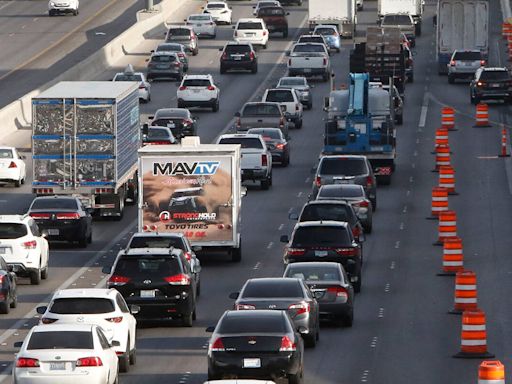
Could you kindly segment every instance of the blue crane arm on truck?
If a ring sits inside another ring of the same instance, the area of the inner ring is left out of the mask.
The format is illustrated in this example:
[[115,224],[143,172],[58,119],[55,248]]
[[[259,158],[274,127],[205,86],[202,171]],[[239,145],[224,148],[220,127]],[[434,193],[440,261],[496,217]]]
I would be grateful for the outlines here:
[[395,169],[396,145],[396,136],[392,113],[392,102],[389,93],[381,88],[370,88],[368,73],[350,73],[349,78],[349,87],[345,90],[332,91],[325,102],[325,109],[328,113],[325,129],[323,154],[358,154],[367,156],[379,181],[384,184],[390,184],[391,176]]

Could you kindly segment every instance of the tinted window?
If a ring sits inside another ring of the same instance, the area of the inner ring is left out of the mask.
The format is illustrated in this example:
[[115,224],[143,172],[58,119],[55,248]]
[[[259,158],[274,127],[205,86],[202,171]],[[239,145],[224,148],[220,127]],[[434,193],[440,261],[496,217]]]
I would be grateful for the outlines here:
[[151,62],[164,63],[170,62],[174,62],[176,58],[174,55],[157,55],[151,57]]
[[129,74],[131,75],[125,74],[119,74],[115,76],[115,81],[133,81],[138,82],[142,81],[142,76],[139,74]]
[[76,209],[78,208],[76,200],[72,199],[58,198],[52,198],[48,199],[35,199],[30,209]]
[[250,104],[244,106],[242,113],[243,116],[258,116],[262,115],[273,116],[281,116],[280,108],[276,105],[260,104]]
[[262,129],[250,129],[247,133],[254,134],[258,134],[262,136],[263,136],[264,140],[267,138],[276,139],[281,139],[282,135],[280,130]]
[[190,35],[190,30],[186,28],[171,28],[168,33],[168,36],[171,37],[189,37]]
[[224,138],[219,141],[220,144],[240,144],[242,149],[247,148],[260,149],[264,148],[263,147],[260,140],[256,138]]
[[303,297],[303,292],[299,283],[294,280],[288,281],[282,280],[280,281],[252,281],[248,282],[240,296],[244,298],[274,298],[297,297]]
[[225,7],[225,5],[223,4],[207,4],[207,9],[224,9]]
[[225,48],[225,52],[229,54],[243,53],[247,53],[251,52],[251,49],[249,45],[227,45]]
[[325,199],[332,198],[340,198],[347,197],[345,198],[356,197],[364,197],[365,195],[364,189],[360,186],[355,185],[351,186],[335,185],[329,185],[320,187],[317,198],[321,198]]
[[342,280],[339,271],[338,267],[326,266],[302,266],[304,265],[296,266],[291,264],[287,272],[286,276],[289,277],[301,278],[305,280],[319,280],[317,281],[334,280],[338,281]]
[[137,237],[133,238],[129,245],[129,248],[168,248],[173,247],[181,249],[184,249],[183,242],[181,238],[157,237],[144,237],[140,236],[142,237]]
[[150,128],[148,131],[148,138],[169,138],[170,136],[169,131],[166,129]]
[[60,299],[55,299],[50,308],[50,312],[58,314],[97,314],[113,312],[115,309],[114,303],[110,299],[102,298],[62,298]]
[[306,43],[310,42],[315,43],[322,43],[323,45],[324,41],[323,38],[319,37],[309,36],[301,36],[299,40],[300,43]]
[[140,277],[140,274],[146,275],[167,276],[171,276],[181,272],[178,260],[174,257],[169,257],[151,256],[147,257],[143,256],[123,256],[118,262],[115,269],[115,273],[123,276]]
[[283,333],[287,331],[286,323],[282,315],[280,316],[273,316],[257,315],[253,314],[252,316],[228,316],[224,317],[218,327],[217,332],[222,333],[231,333],[236,334],[240,333],[244,334],[267,333]]
[[263,25],[261,23],[251,22],[242,22],[238,24],[237,29],[240,30],[261,30],[263,29]]
[[479,52],[467,52],[461,51],[463,52],[456,52],[453,59],[456,60],[475,60],[473,61],[481,60],[481,53]]
[[409,15],[386,15],[383,21],[383,25],[410,25],[412,24]]
[[155,126],[170,127],[175,127],[175,120],[169,119],[157,119],[159,120],[154,120],[150,123]]
[[294,102],[294,99],[291,91],[287,90],[269,90],[267,94],[266,99],[267,101],[274,102]]
[[31,336],[27,348],[29,350],[52,349],[93,349],[93,342],[92,333],[79,331],[51,331],[47,332],[34,332]]
[[14,239],[22,237],[27,235],[27,229],[25,225],[24,224],[12,223],[0,223],[0,239]]
[[313,226],[301,227],[297,229],[293,236],[293,246],[301,247],[316,246],[336,246],[342,244],[350,244],[350,238],[345,227],[337,227],[327,226]]
[[210,80],[206,79],[185,79],[183,83],[184,86],[206,87],[210,86],[211,84]]
[[509,75],[507,71],[483,71],[480,76],[480,80],[505,80],[509,79]]
[[319,174],[324,175],[335,175],[352,176],[363,175],[368,173],[367,167],[365,161],[360,159],[344,158],[325,158],[321,161]]
[[314,34],[329,35],[337,35],[337,31],[335,29],[331,28],[316,28],[314,32],[316,33]]
[[328,204],[324,205],[316,204],[310,204],[305,206],[302,212],[300,217],[300,221],[313,221],[324,220],[343,221],[350,222],[352,221],[352,217],[349,206],[341,204],[340,205]]
[[9,159],[13,158],[13,151],[9,149],[0,149],[0,159],[4,159],[9,158]]
[[304,79],[300,78],[295,78],[297,79],[291,78],[287,79],[284,79],[280,81],[279,85],[282,86],[300,86],[305,85],[305,83]]
[[119,294],[117,294],[116,297],[116,301],[118,306],[123,313],[129,313],[129,309],[123,297]]
[[194,16],[190,16],[189,19],[191,21],[210,21],[210,16],[208,15],[196,15]]
[[261,8],[258,12],[258,16],[284,16],[285,14],[284,10],[282,8],[264,7],[265,8]]
[[182,50],[182,46],[178,44],[162,44],[158,46],[156,50],[157,52],[164,51],[181,52]]
[[325,50],[323,45],[315,44],[306,44],[302,45],[296,45],[293,50],[293,53],[325,53]]

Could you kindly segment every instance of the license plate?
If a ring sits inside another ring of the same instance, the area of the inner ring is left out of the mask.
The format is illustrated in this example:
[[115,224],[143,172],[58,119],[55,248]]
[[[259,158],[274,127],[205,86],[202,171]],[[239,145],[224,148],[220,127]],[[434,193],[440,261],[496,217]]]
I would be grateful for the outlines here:
[[175,124],[173,123],[167,123],[167,127],[170,128],[175,128]]
[[261,366],[261,362],[260,358],[244,358],[243,361],[243,367],[246,368],[260,368]]
[[60,232],[59,229],[48,229],[48,235],[52,236],[56,236],[59,235]]
[[194,94],[195,93],[199,93],[201,91],[198,89],[193,89]]
[[244,174],[244,170],[242,168],[241,172],[242,176]]
[[311,73],[311,69],[309,68],[305,68],[304,71],[304,73]]
[[253,33],[246,33],[246,36],[249,37],[253,37],[257,34]]
[[50,370],[65,370],[65,363],[63,362],[51,362],[50,365]]
[[350,180],[335,180],[334,183],[337,184],[349,184],[350,182]]
[[140,293],[140,297],[143,298],[154,298],[155,296],[155,290],[141,290]]
[[320,257],[324,257],[328,255],[328,251],[315,251],[315,256]]
[[196,24],[197,27],[201,27],[203,25],[201,24]]
[[236,60],[240,60],[243,58],[239,56],[234,56],[233,59]]
[[498,84],[491,84],[491,87],[496,88],[500,87],[502,85]]
[[159,64],[158,66],[157,64],[157,68],[162,69],[166,69],[168,66],[165,64]]

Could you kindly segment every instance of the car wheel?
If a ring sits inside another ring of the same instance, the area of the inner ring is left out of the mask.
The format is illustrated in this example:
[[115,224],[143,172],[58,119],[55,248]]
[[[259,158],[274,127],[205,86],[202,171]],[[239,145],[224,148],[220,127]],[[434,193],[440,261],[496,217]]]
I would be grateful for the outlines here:
[[201,292],[201,287],[200,282],[199,282],[196,287],[196,296],[199,297]]
[[25,180],[26,176],[21,179],[21,184],[25,184]]
[[353,319],[354,315],[353,313],[353,309],[351,309],[349,313],[344,316],[342,320],[342,325],[346,327],[352,327],[353,323]]
[[301,129],[303,124],[303,120],[301,119],[297,119],[294,123],[296,129]]
[[262,190],[268,190],[270,186],[269,179],[267,178],[265,179],[260,181],[260,186]]
[[35,271],[32,271],[30,274],[30,279],[31,285],[39,285],[41,281],[41,270],[39,269]]
[[86,248],[88,243],[88,238],[85,232],[80,238],[78,241],[78,244],[80,248]]
[[261,47],[263,47],[263,49],[267,49],[267,44],[265,44]]
[[362,280],[361,275],[361,271],[359,271],[358,276],[357,275],[358,279],[357,282],[353,283],[354,290],[356,293],[360,293],[361,291]]
[[183,102],[182,104],[179,100],[177,103],[177,108],[184,108]]
[[14,182],[14,186],[17,188],[21,187],[21,180],[15,180]]
[[76,10],[73,12],[74,16],[76,16],[80,13],[78,12],[80,11]]
[[398,115],[396,116],[397,120],[397,125],[402,125],[403,123],[403,115]]
[[288,375],[288,383],[291,384],[302,384],[303,382],[303,368],[301,365],[300,371],[295,374],[291,375]]
[[119,371],[123,373],[127,372],[129,371],[130,359],[130,351],[129,353],[130,347],[130,340],[128,339],[126,347],[126,351],[121,355],[119,357]]
[[49,17],[50,17],[54,16],[54,12],[51,10],[49,10]]
[[90,244],[92,243],[92,228],[89,235],[87,238],[87,243]]
[[251,69],[251,72],[254,74],[258,72],[258,68],[256,63]]
[[192,327],[193,325],[193,312],[192,312],[188,314],[184,314],[182,320],[182,326],[187,327]]
[[193,56],[199,55],[198,54],[199,50],[198,50],[197,46],[192,52]]
[[195,308],[192,314],[192,320],[194,320],[195,321],[197,317],[196,313],[196,309]]
[[282,165],[283,167],[287,167],[290,163],[290,159],[288,155],[283,162]]
[[231,258],[233,262],[240,262],[242,258],[242,247],[241,242],[238,248],[232,248],[231,253]]
[[307,105],[307,109],[309,110],[313,109],[313,104],[312,100],[310,100]]
[[208,369],[208,373],[207,375],[208,381],[212,381],[219,380],[222,378],[220,376],[213,373],[209,370]]
[[17,306],[17,294],[15,291],[14,296],[10,304],[10,308],[16,308]]
[[130,351],[130,354],[129,359],[130,365],[135,365],[137,360],[136,349],[135,347],[134,349]]
[[41,278],[45,280],[48,278],[49,270],[49,266],[47,265],[41,272]]
[[8,314],[10,311],[10,305],[5,301],[0,304],[0,314]]
[[216,37],[216,34],[214,34],[210,37],[213,39],[217,38]]
[[453,84],[455,79],[454,80],[454,76],[450,74],[448,74],[448,82],[449,84]]
[[217,98],[212,107],[212,111],[214,112],[218,112],[219,110],[219,101]]
[[308,334],[303,336],[304,340],[304,343],[307,348],[313,348],[316,346],[317,340],[316,336],[316,332],[313,334]]

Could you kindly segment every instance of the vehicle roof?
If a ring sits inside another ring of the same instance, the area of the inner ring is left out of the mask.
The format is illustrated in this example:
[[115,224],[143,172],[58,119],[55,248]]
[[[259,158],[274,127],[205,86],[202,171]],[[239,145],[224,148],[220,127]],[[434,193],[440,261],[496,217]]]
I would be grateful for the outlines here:
[[222,4],[226,5],[228,4],[224,1],[208,1],[206,5],[207,7],[210,4]]
[[91,288],[84,288],[80,289],[62,289],[55,292],[52,299],[63,298],[81,298],[85,297],[92,298],[112,298],[116,296],[118,291],[112,288],[111,289]]
[[273,381],[268,380],[250,379],[221,379],[219,380],[213,380],[204,382],[203,384],[275,384],[275,382]]
[[337,27],[335,25],[327,24],[317,24],[314,29],[313,32],[318,28],[324,28],[335,29],[337,32]]
[[187,79],[212,79],[212,75],[210,74],[204,74],[188,75],[188,74],[184,76],[184,80]]
[[59,331],[65,332],[72,331],[91,332],[92,329],[98,325],[91,324],[63,323],[60,324],[53,324],[37,325],[32,328],[32,332],[54,332]]
[[131,256],[136,256],[157,255],[161,256],[168,255],[172,255],[177,256],[175,253],[181,251],[177,248],[172,247],[170,248],[132,248],[125,251],[122,255]]
[[271,91],[287,91],[294,92],[296,91],[292,88],[284,87],[277,88],[277,87],[275,88],[270,88],[266,89],[266,92]]
[[33,199],[36,200],[57,200],[55,199],[64,200],[72,200],[76,201],[78,198],[74,196],[67,196],[57,195],[53,195],[51,196],[38,196]]
[[260,278],[252,278],[247,280],[245,284],[252,283],[259,283],[280,282],[291,282],[295,281],[296,282],[301,280],[297,278],[285,277],[262,277]]
[[[250,134],[255,131],[274,131],[282,133],[282,131],[280,128],[270,127],[253,127],[255,128],[251,128],[246,131]],[[259,135],[258,133],[257,135]]]
[[236,133],[234,134],[224,134],[219,137],[219,140],[223,138],[256,138],[258,139],[262,136],[258,134],[244,133],[240,133],[236,134]]
[[347,228],[349,224],[347,222],[343,222],[326,220],[324,221],[310,221],[300,222],[296,224],[295,228],[302,227],[325,226],[340,227],[342,227]]
[[358,184],[326,184],[328,185],[324,185],[320,186],[320,189],[362,189],[364,190],[363,186]]
[[229,41],[225,44],[228,45],[248,45],[252,47],[252,44],[249,42],[245,42],[239,41],[241,42],[233,41]]
[[284,76],[280,78],[279,81],[284,80],[294,79],[298,79],[307,80],[307,78],[303,76]]
[[161,108],[163,109],[159,109],[155,112],[154,119],[158,118],[167,117],[182,117],[186,115],[189,115],[189,111],[187,109],[183,108]]
[[250,22],[263,23],[263,20],[260,18],[240,18],[238,21],[238,23],[246,22]]
[[132,235],[132,238],[137,237],[171,237],[175,238],[178,237],[183,238],[186,236],[182,233],[178,232],[171,232],[173,233],[167,232],[161,232],[163,233],[155,232],[137,232]]
[[151,54],[151,57],[158,56],[175,56],[176,58],[177,54],[175,52],[171,51],[156,51]]
[[180,43],[176,42],[165,42],[158,44],[157,48],[163,46],[178,46],[183,49],[185,49],[184,45]]

